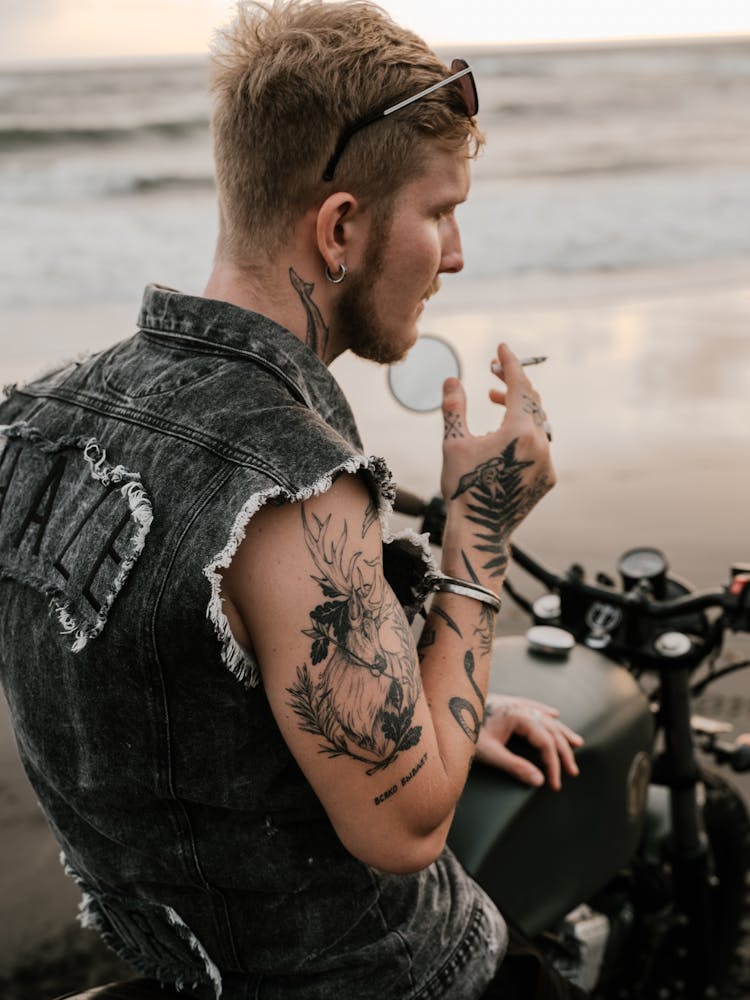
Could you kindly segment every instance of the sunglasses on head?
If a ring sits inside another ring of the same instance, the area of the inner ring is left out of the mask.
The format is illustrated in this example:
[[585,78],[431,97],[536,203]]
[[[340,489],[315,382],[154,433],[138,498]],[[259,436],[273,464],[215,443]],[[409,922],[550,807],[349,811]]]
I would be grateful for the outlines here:
[[327,182],[332,180],[337,165],[345,149],[353,135],[363,128],[385,118],[441,88],[454,82],[458,85],[468,116],[473,118],[478,112],[478,95],[471,67],[464,59],[454,59],[451,64],[451,75],[443,80],[396,104],[372,115],[359,119],[341,131],[334,151],[326,166],[322,179]]

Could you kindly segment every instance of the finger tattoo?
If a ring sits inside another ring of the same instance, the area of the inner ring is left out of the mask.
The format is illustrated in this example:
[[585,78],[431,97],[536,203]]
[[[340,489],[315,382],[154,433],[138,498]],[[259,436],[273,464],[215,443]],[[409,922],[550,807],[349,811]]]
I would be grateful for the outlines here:
[[444,415],[444,440],[453,439],[461,439],[465,437],[465,432],[463,426],[461,415],[456,413],[448,413]]
[[532,415],[534,422],[536,426],[542,426],[546,418],[540,403],[526,393],[523,397],[523,411],[528,414]]

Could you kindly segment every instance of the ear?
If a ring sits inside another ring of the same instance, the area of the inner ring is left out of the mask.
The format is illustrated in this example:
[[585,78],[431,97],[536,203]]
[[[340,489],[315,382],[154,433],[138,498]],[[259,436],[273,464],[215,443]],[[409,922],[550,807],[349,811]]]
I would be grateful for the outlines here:
[[366,220],[358,199],[350,193],[339,191],[329,196],[322,204],[318,210],[316,221],[316,235],[318,251],[332,273],[337,273],[342,263],[350,269],[355,266],[361,249],[366,243]]

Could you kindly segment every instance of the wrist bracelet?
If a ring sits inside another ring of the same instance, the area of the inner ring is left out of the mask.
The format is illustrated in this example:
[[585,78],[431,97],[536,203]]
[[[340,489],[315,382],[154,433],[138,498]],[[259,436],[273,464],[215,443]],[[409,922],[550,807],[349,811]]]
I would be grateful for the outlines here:
[[491,590],[471,581],[462,580],[446,576],[437,579],[433,585],[433,590],[452,593],[473,599],[490,606],[495,612],[499,612],[501,607],[501,601],[499,596]]

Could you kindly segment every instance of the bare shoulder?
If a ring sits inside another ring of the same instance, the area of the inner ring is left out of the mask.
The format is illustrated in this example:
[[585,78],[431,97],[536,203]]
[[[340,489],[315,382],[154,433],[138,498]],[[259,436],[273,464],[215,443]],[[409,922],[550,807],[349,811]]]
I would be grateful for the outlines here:
[[[344,844],[364,861],[396,870],[412,870],[433,857],[437,846],[420,830],[421,812],[413,795],[425,795],[430,781],[421,772],[440,761],[422,688],[414,641],[403,610],[383,575],[381,531],[376,507],[366,484],[358,476],[342,475],[326,493],[302,502],[264,509],[254,519],[225,579],[224,593],[227,613],[236,638],[254,649],[269,703],[285,741],[322,802]],[[392,840],[398,832],[398,848]]]
[[244,596],[251,592],[258,598],[271,580],[283,579],[287,587],[309,579],[309,559],[326,544],[336,546],[332,534],[339,527],[338,550],[359,543],[371,553],[383,547],[376,504],[365,482],[357,475],[342,474],[335,480],[330,489],[303,502],[281,504],[272,501],[260,508],[247,525],[245,536],[230,566],[224,573],[222,590],[225,600],[241,604]]

